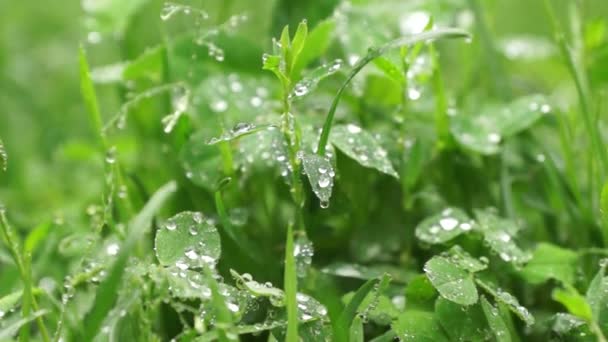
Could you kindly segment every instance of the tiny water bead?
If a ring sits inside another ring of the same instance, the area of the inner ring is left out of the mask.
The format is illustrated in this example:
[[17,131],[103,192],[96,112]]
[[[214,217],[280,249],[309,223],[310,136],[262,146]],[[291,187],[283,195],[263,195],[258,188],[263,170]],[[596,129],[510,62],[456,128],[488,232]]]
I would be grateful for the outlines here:
[[293,253],[295,258],[296,264],[296,270],[298,277],[305,277],[312,262],[312,258],[314,255],[314,247],[311,241],[304,234],[300,234],[294,242],[294,249]]
[[470,220],[466,214],[462,210],[455,208],[446,208],[439,214],[428,218],[422,221],[416,228],[416,234],[417,238],[425,242],[433,244],[446,242],[474,228],[474,221]]
[[106,153],[105,160],[108,164],[114,164],[116,161],[116,148],[117,147],[113,146],[109,148]]

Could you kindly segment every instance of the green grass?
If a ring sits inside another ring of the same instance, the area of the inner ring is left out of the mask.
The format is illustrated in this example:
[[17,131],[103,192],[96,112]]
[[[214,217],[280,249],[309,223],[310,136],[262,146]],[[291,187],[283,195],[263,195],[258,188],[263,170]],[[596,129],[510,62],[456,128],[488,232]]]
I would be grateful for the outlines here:
[[606,102],[608,89],[608,6],[604,1],[350,0],[307,1],[189,0],[86,1],[62,0],[59,6],[41,7],[28,1],[0,3],[0,30],[0,125],[0,341],[394,341],[607,341],[608,331],[608,182]]

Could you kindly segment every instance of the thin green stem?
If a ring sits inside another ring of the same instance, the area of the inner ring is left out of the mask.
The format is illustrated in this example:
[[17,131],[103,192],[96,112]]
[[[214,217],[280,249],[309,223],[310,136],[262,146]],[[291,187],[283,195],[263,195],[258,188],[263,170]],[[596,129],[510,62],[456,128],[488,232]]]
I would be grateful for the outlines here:
[[294,249],[293,226],[289,225],[287,230],[287,234],[285,256],[285,263],[284,282],[286,301],[288,326],[287,324],[286,342],[298,342],[298,325],[297,292],[297,278],[295,262]]

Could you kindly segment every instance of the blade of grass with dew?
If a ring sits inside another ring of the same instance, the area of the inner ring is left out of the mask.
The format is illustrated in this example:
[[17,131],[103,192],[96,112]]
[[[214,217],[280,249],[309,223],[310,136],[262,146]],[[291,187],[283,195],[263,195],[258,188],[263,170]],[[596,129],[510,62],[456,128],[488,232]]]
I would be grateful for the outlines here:
[[287,312],[287,317],[288,321],[286,339],[287,342],[298,342],[298,315],[297,292],[297,277],[296,264],[294,250],[293,225],[288,224],[285,254],[284,288],[285,293]]
[[80,81],[81,93],[91,121],[97,137],[99,137],[101,145],[104,149],[107,149],[107,143],[103,127],[103,123],[94,86],[91,76],[90,69],[87,58],[86,52],[83,46],[80,46],[79,51]]
[[379,277],[374,279],[371,279],[364,283],[356,292],[350,301],[344,309],[338,319],[334,324],[334,337],[336,342],[348,342],[350,327],[359,307],[368,294],[376,285],[380,283]]
[[118,296],[118,290],[130,255],[134,247],[144,234],[151,223],[155,214],[177,189],[177,185],[173,180],[160,188],[152,197],[136,217],[129,223],[129,234],[121,246],[116,260],[109,270],[107,278],[99,285],[97,289],[94,303],[91,310],[87,314],[83,323],[87,328],[85,333],[84,340],[89,341],[93,339],[98,333],[105,318],[112,308]]
[[422,41],[427,41],[445,38],[465,38],[469,37],[469,33],[459,29],[447,28],[445,29],[440,29],[424,32],[417,35],[398,38],[378,48],[374,48],[370,49],[367,55],[357,62],[338,91],[331,105],[326,117],[317,147],[317,153],[321,156],[325,155],[326,147],[329,137],[334,116],[343,93],[352,80],[365,66],[391,49],[399,47],[413,45]]

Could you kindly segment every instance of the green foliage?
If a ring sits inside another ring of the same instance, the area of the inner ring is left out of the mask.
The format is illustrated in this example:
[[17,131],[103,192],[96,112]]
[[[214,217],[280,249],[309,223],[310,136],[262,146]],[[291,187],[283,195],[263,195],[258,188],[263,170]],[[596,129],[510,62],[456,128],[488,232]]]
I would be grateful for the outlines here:
[[310,1],[188,0],[105,0],[44,6],[28,1],[0,3],[0,30],[0,139],[0,340],[5,341],[389,341],[608,341],[608,278],[605,273],[608,244],[608,158],[605,110],[608,85],[608,4],[598,0],[568,3],[464,0],[441,1],[347,0]]

